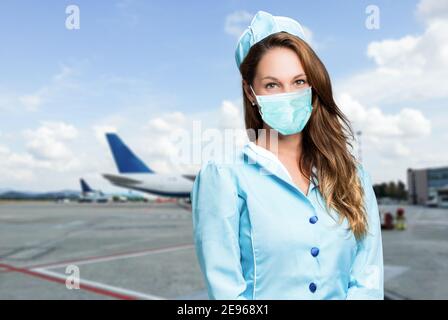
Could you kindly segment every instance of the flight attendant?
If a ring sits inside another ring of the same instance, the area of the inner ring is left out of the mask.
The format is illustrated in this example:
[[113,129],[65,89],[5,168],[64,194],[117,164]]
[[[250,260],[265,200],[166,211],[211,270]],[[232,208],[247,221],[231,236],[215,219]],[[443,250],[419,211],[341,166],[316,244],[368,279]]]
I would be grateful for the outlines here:
[[203,164],[195,180],[191,193],[195,249],[209,297],[215,299],[383,299],[383,254],[379,212],[369,173],[353,156],[349,147],[353,134],[348,120],[334,101],[330,79],[325,67],[307,42],[299,22],[287,17],[275,16],[260,10],[238,40],[235,57],[242,79],[245,119],[250,141],[241,148],[236,161],[224,162],[212,159]]

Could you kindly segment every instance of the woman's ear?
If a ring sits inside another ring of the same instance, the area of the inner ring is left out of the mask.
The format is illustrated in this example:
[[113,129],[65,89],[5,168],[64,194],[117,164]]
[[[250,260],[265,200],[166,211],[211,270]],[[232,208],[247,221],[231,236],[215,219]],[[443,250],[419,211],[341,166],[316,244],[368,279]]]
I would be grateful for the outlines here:
[[248,83],[244,80],[243,81],[243,86],[246,97],[248,98],[252,105],[255,105],[256,103],[256,99],[253,94],[251,89],[250,88]]

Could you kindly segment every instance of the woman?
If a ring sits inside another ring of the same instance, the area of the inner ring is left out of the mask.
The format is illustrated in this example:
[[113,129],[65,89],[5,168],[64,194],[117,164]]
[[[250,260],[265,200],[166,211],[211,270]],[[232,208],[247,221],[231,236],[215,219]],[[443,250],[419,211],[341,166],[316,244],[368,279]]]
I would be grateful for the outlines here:
[[303,31],[299,23],[290,18],[273,16],[260,10],[239,40],[236,52],[236,61],[242,76],[246,128],[254,133],[255,139],[244,146],[238,163],[221,163],[211,159],[202,166],[191,191],[194,235],[197,256],[211,299],[383,299],[383,257],[379,211],[369,175],[349,151],[349,137],[353,137],[349,122],[333,100],[330,80],[325,67],[304,39]]

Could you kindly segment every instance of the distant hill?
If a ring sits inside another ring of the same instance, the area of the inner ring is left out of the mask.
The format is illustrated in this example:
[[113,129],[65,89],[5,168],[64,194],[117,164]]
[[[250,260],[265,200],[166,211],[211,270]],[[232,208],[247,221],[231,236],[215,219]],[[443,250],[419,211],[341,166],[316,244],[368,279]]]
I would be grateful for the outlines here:
[[18,191],[12,190],[0,191],[0,199],[17,200],[55,200],[65,198],[75,199],[79,197],[80,193],[79,191],[68,190],[64,190],[51,192],[41,192],[43,193],[36,192]]

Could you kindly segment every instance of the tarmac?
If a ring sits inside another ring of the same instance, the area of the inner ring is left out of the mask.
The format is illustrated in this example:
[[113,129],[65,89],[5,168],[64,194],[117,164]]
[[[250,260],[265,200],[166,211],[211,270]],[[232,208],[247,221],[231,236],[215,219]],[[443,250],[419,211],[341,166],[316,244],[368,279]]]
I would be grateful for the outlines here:
[[[193,245],[191,212],[188,206],[171,203],[115,203],[103,204],[2,202],[0,206],[0,299],[190,299],[208,299]],[[448,209],[427,208],[416,206],[403,206],[407,220],[407,229],[403,231],[393,230],[383,230],[386,299],[448,299]],[[396,206],[380,206],[380,211],[395,213]],[[73,280],[73,275],[80,275],[79,290]]]

